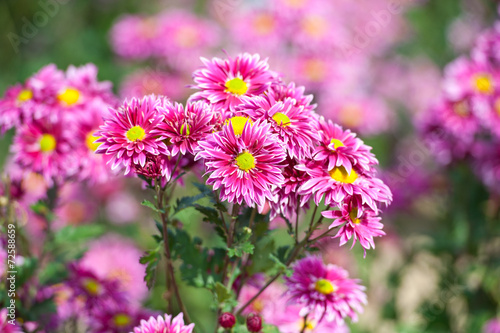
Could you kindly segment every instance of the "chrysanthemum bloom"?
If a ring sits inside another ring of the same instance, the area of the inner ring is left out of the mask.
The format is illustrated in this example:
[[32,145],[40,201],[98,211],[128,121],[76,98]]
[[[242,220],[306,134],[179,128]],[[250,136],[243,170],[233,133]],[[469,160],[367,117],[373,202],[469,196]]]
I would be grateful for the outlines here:
[[80,261],[79,266],[84,268],[92,272],[102,279],[114,279],[119,281],[119,290],[123,291],[131,303],[138,304],[147,296],[147,288],[144,280],[145,270],[145,266],[138,262],[143,253],[130,241],[114,235],[110,235],[102,238],[91,243],[88,250]]
[[146,320],[156,313],[150,311],[146,311],[130,307],[127,305],[122,304],[118,305],[112,304],[107,304],[97,311],[93,311],[92,315],[92,319],[90,322],[90,326],[93,333],[129,333],[142,321]]
[[270,71],[267,60],[261,60],[258,54],[252,55],[245,53],[233,58],[225,60],[214,58],[210,60],[201,57],[204,67],[197,70],[193,73],[193,78],[196,84],[191,87],[201,90],[191,96],[191,100],[195,101],[200,100],[205,100],[217,106],[227,110],[239,104],[242,96],[255,96],[260,94],[267,90],[272,83],[276,81],[277,74]]
[[361,135],[369,136],[384,133],[388,131],[392,128],[395,121],[394,113],[379,96],[350,96],[347,98],[337,97],[330,95],[322,95],[325,97],[321,99],[319,104],[322,105],[322,114],[326,117],[332,119],[332,121],[344,127],[354,130]]
[[477,38],[475,46],[471,53],[472,58],[476,61],[483,63],[489,63],[497,67],[500,66],[500,24],[498,21],[494,27],[483,32]]
[[354,197],[359,197],[356,201],[363,205],[369,206],[373,211],[378,212],[377,203],[381,203],[388,205],[392,200],[392,194],[389,188],[378,178],[365,174],[358,168],[353,168],[349,173],[344,166],[337,166],[332,169],[328,168],[327,161],[320,163],[303,164],[296,167],[304,171],[310,176],[310,179],[301,186],[298,193],[302,195],[312,194],[315,202],[318,206],[324,196],[326,205],[338,206],[345,200]]
[[[285,290],[283,284],[273,283],[262,292],[248,307],[243,310],[242,315],[248,315],[252,313],[261,314],[263,315],[271,311],[275,311],[274,307],[276,306],[276,300],[280,298],[284,294]],[[241,289],[238,300],[240,306],[247,303],[251,299],[257,294],[264,284],[264,282],[259,283],[248,283],[242,286]]]
[[324,319],[329,322],[334,322],[341,326],[344,322],[344,318],[348,317],[355,321],[357,320],[357,312],[362,312],[362,305],[366,303],[366,295],[363,286],[359,285],[359,280],[349,279],[347,271],[340,267],[333,265],[324,265],[322,260],[318,257],[314,256],[310,256],[296,262],[293,267],[294,271],[291,277],[285,278],[288,289],[287,293],[290,297],[290,301],[302,305],[301,316],[309,314],[309,317],[318,320]]
[[500,333],[500,319],[497,318],[489,320],[485,325],[484,324],[483,331],[485,333]]
[[219,31],[217,26],[212,22],[197,16],[188,11],[180,10],[170,10],[159,15],[161,24],[159,30],[164,42],[161,43],[160,53],[172,68],[181,69],[192,71],[198,59],[198,55],[205,53],[217,45],[219,41]]
[[[455,135],[461,137],[461,141],[466,142],[473,142],[475,135],[480,129],[480,120],[478,117],[477,106],[480,104],[478,99],[474,104],[472,98],[466,98],[461,100],[455,101],[445,98],[439,100],[433,105],[431,106],[430,111],[436,119],[446,130]],[[480,99],[486,103],[488,99]]]
[[125,58],[138,59],[145,59],[149,57],[160,55],[160,49],[165,40],[160,36],[161,16],[147,17],[143,17],[131,15],[127,15],[120,18],[114,25],[111,30],[110,36],[113,49],[118,55]]
[[359,209],[358,207],[363,206],[358,203],[353,203],[352,200],[341,205],[339,210],[322,212],[322,215],[327,218],[336,220],[329,227],[330,229],[341,226],[334,238],[340,238],[340,246],[344,245],[349,240],[353,238],[352,248],[358,239],[364,249],[364,253],[371,248],[376,248],[372,237],[379,237],[386,234],[382,230],[383,226],[380,222],[381,218],[377,216],[375,212],[370,209]]
[[286,98],[290,98],[294,99],[297,106],[303,106],[306,112],[313,112],[316,108],[316,104],[311,104],[314,98],[314,95],[305,95],[305,87],[301,86],[297,86],[293,81],[287,85],[281,82],[272,85],[265,93],[272,100],[284,102]]
[[213,121],[214,115],[213,106],[202,101],[193,103],[187,103],[186,107],[178,103],[166,105],[162,112],[163,120],[154,131],[162,140],[168,139],[171,156],[174,157],[180,152],[183,156],[187,153],[194,154],[194,151],[198,145],[198,142],[214,131],[214,126]]
[[249,206],[254,208],[255,204],[262,208],[266,199],[274,201],[273,189],[282,185],[284,181],[281,171],[286,155],[282,145],[276,135],[272,134],[270,124],[258,122],[253,124],[245,122],[241,135],[237,135],[234,124],[231,120],[220,132],[216,132],[208,136],[204,141],[200,141],[195,160],[204,159],[208,176],[207,184],[213,185],[215,191],[221,189],[221,200],[240,204],[244,201]]
[[473,95],[480,96],[486,96],[491,95],[500,84],[500,75],[499,70],[486,63],[475,62],[464,57],[461,57],[446,66],[445,77],[443,84],[443,89],[446,96],[453,101],[458,101]]
[[246,50],[254,52],[265,52],[269,54],[280,49],[283,45],[284,31],[284,21],[278,14],[266,8],[253,9],[237,12],[230,17],[230,24],[229,22],[231,36],[234,42]]
[[308,202],[311,196],[310,194],[306,195],[305,197],[298,194],[298,190],[309,178],[306,172],[297,169],[294,167],[298,164],[295,160],[288,157],[286,161],[287,165],[283,170],[283,175],[285,180],[284,184],[276,189],[277,201],[275,202],[269,202],[271,209],[271,214],[270,216],[271,220],[278,216],[282,215],[290,220],[291,220],[295,217],[299,206],[303,206],[303,209],[307,210],[309,206]]
[[90,270],[80,267],[74,263],[69,266],[70,275],[67,284],[72,290],[72,295],[73,299],[78,299],[80,297],[85,300],[85,308],[91,311],[97,307],[104,306],[109,302],[119,304],[126,301],[125,296],[120,289],[120,285],[118,279],[104,279],[100,278]]
[[140,99],[133,98],[127,101],[108,118],[104,118],[104,123],[96,133],[98,139],[94,142],[99,145],[95,152],[111,156],[112,168],[113,170],[122,165],[125,169],[125,176],[135,166],[145,167],[148,154],[169,156],[170,154],[164,142],[158,140],[153,131],[163,119],[159,111],[169,103],[166,98],[158,97],[151,95]]
[[16,320],[14,325],[10,324],[9,322],[12,318],[8,317],[9,311],[7,308],[4,308],[0,310],[0,331],[3,333],[22,333],[21,327],[18,324]]
[[94,99],[98,99],[103,102],[112,106],[116,105],[117,101],[112,91],[112,83],[109,81],[98,81],[97,77],[98,71],[97,67],[93,64],[90,63],[79,67],[77,67],[70,65],[66,71],[66,86],[62,92],[62,94],[57,97],[62,101],[63,104],[71,104],[83,103]]
[[373,153],[371,153],[371,147],[365,145],[361,139],[357,138],[355,133],[353,133],[349,130],[344,130],[338,125],[329,120],[327,121],[322,117],[319,122],[319,128],[321,136],[321,141],[314,151],[313,159],[317,161],[328,161],[328,169],[330,170],[336,167],[343,166],[349,173],[354,166],[358,167],[366,172],[372,172],[373,166],[379,164]]
[[75,150],[75,142],[70,129],[64,127],[64,124],[59,122],[41,121],[35,121],[24,125],[18,129],[15,136],[11,147],[11,151],[14,155],[14,161],[28,171],[39,173],[43,176],[50,186],[54,181],[60,182],[75,174],[78,167]]
[[32,92],[29,90],[25,90],[21,85],[17,85],[7,89],[5,95],[0,101],[0,134],[4,134],[8,130],[21,124],[23,120],[23,116],[22,105],[28,102],[32,99]]
[[159,316],[157,318],[151,317],[148,321],[142,320],[140,326],[134,328],[133,333],[191,333],[194,328],[194,323],[187,325],[184,324],[183,313],[179,313],[173,320],[171,315],[165,315],[165,317]]
[[152,94],[162,96],[167,96],[173,100],[183,100],[190,92],[185,83],[182,77],[174,74],[166,73],[160,71],[144,70],[139,70],[125,77],[121,85],[120,94],[123,98],[133,98],[131,97],[141,98],[146,95]]
[[242,98],[242,103],[238,108],[238,114],[242,114],[248,116],[252,121],[261,120],[267,120],[272,126],[272,132],[277,134],[280,139],[286,146],[288,154],[291,158],[298,158],[299,160],[305,157],[311,157],[312,148],[316,145],[320,138],[318,133],[316,120],[311,111],[307,110],[302,106],[297,104],[295,100],[291,98],[287,98],[282,102],[277,102],[266,96],[257,96],[250,98]]

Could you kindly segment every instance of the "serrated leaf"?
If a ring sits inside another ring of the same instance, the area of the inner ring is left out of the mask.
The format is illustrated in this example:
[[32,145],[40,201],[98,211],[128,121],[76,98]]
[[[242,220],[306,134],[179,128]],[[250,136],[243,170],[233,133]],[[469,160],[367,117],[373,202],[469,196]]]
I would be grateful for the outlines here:
[[139,263],[146,265],[146,273],[144,279],[149,289],[153,287],[156,277],[157,267],[158,269],[158,264],[161,259],[161,251],[163,243],[161,243],[153,250],[148,251],[140,258]]
[[187,208],[192,207],[193,207],[196,202],[206,196],[202,193],[194,196],[183,197],[179,199],[176,200],[176,205],[174,209],[173,215],[174,215]]
[[147,200],[143,200],[141,204],[142,205],[147,207],[158,213],[165,213],[165,211],[156,207],[153,203]]

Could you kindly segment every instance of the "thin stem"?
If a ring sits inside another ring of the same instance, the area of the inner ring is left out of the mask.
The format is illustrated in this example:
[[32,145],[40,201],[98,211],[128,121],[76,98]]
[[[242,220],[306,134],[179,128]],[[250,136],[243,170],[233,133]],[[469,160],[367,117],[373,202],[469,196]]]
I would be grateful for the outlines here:
[[[157,199],[157,204],[160,214],[162,222],[163,232],[165,258],[166,262],[166,266],[167,282],[170,276],[170,282],[175,294],[179,308],[180,308],[184,315],[185,320],[188,325],[191,321],[181,297],[179,289],[175,277],[171,254],[169,245],[168,234],[168,215],[165,209],[163,199],[165,191],[161,188],[161,180],[157,179],[156,185]],[[176,165],[176,167],[180,159],[179,158]],[[168,284],[166,288],[169,288]]]
[[298,241],[299,234],[298,234],[299,216],[299,211],[300,207],[301,206],[297,205],[296,212],[295,230],[295,244],[298,244],[299,240]]
[[305,314],[307,315],[304,317],[303,329],[302,327],[301,333],[304,333],[307,327],[307,319],[309,314]]

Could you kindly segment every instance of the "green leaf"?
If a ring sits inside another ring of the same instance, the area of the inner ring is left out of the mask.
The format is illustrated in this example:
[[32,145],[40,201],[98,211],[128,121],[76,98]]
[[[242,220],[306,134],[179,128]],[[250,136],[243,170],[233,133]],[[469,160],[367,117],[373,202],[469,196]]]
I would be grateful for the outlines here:
[[275,263],[274,270],[269,273],[273,275],[276,274],[280,272],[284,272],[287,276],[291,276],[291,275],[293,272],[293,270],[285,265],[280,259],[273,254],[271,254],[270,253],[269,258]]
[[262,327],[261,333],[280,333],[279,328],[273,325],[270,325],[264,324],[263,329]]
[[206,196],[202,193],[194,196],[183,197],[179,199],[176,200],[176,206],[174,209],[173,215],[174,215],[187,208],[193,207],[196,202]]
[[230,290],[220,282],[217,282],[214,287],[214,290],[217,297],[217,299],[219,303],[223,303],[232,298],[233,294],[231,290]]
[[140,263],[146,265],[146,273],[144,279],[149,289],[153,287],[156,279],[156,275],[158,264],[161,259],[161,250],[163,247],[163,243],[161,243],[153,250],[147,251],[139,260]]
[[147,207],[158,213],[165,213],[165,211],[158,208],[151,202],[147,200],[143,200],[141,204],[142,205]]
[[103,225],[91,224],[86,225],[70,226],[66,226],[61,229],[55,233],[54,238],[55,242],[60,244],[65,243],[73,244],[83,242],[100,236],[105,232],[105,228]]
[[275,241],[270,237],[264,237],[258,241],[255,245],[255,250],[252,259],[252,264],[248,268],[248,273],[251,275],[262,272],[266,272],[267,270],[271,269],[275,266],[275,262],[271,259],[270,260],[270,255],[274,252],[275,248]]
[[238,324],[240,325],[236,325],[232,330],[232,333],[249,333],[248,328],[247,330],[246,324]]

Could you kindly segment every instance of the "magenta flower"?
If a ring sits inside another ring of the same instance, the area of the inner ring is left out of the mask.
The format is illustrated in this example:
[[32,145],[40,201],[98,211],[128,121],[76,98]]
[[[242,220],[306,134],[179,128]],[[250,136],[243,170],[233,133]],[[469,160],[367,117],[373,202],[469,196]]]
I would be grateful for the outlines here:
[[151,95],[143,98],[142,100],[134,98],[124,102],[124,104],[110,116],[104,120],[104,123],[96,133],[95,136],[100,137],[94,142],[99,145],[95,152],[111,156],[112,168],[114,170],[121,164],[125,169],[125,174],[128,174],[133,167],[145,167],[148,155],[159,156],[157,155],[169,156],[170,154],[165,143],[159,140],[154,133],[154,129],[159,125],[163,118],[160,113],[169,103],[166,98],[158,97]]
[[490,320],[484,325],[483,330],[484,333],[500,333],[500,319],[496,318]]
[[353,133],[349,130],[344,130],[338,125],[329,120],[327,121],[321,118],[319,122],[319,126],[321,137],[321,144],[315,149],[313,159],[317,161],[328,161],[328,169],[330,170],[335,167],[344,166],[348,173],[355,166],[367,172],[372,172],[373,166],[379,164],[374,154],[370,152],[371,148],[363,143],[361,139],[357,138],[355,133]]
[[153,95],[167,96],[173,100],[183,100],[189,94],[189,90],[186,86],[186,84],[181,76],[177,75],[164,73],[159,71],[145,70],[139,70],[125,77],[123,80],[120,91],[120,95],[124,98],[133,98],[131,97],[141,98],[146,95],[155,94]]
[[254,96],[259,95],[269,88],[269,87],[276,79],[276,74],[270,71],[267,60],[261,60],[258,54],[252,55],[245,53],[237,56],[237,57],[224,60],[217,58],[210,60],[201,57],[204,67],[195,71],[193,77],[196,84],[191,87],[201,90],[191,96],[191,100],[195,101],[200,100],[205,100],[227,111],[241,102],[241,97],[246,96]]
[[69,129],[59,122],[41,121],[37,121],[26,124],[19,128],[15,136],[11,147],[11,151],[14,155],[14,161],[27,171],[39,173],[43,176],[50,186],[55,182],[60,182],[74,175],[78,168],[78,163],[75,152],[75,144],[74,139],[71,134],[71,129]]
[[348,172],[345,166],[339,166],[332,169],[327,169],[327,162],[317,163],[304,164],[296,167],[304,171],[310,176],[310,179],[301,186],[298,193],[302,195],[312,194],[317,206],[325,196],[325,205],[331,205],[335,206],[340,205],[349,198],[356,197],[356,201],[363,205],[369,206],[373,211],[378,212],[377,203],[381,203],[388,205],[392,200],[392,194],[389,188],[379,179],[362,173],[360,169],[354,168]]
[[151,311],[136,309],[123,304],[118,305],[112,304],[107,304],[97,311],[93,311],[92,316],[92,320],[89,322],[93,333],[129,333],[142,321],[146,320],[155,314]]
[[[16,320],[14,325],[13,325],[8,322],[12,319],[8,316],[9,310],[6,308],[2,308],[4,309],[0,309],[0,331],[3,333],[22,333],[21,327],[18,324]],[[14,311],[15,313],[15,308]]]
[[259,120],[267,120],[272,126],[272,132],[277,134],[280,139],[286,146],[288,154],[292,158],[296,158],[301,159],[305,157],[311,157],[312,148],[316,145],[320,138],[316,128],[316,120],[313,114],[310,110],[306,110],[304,106],[297,104],[296,100],[287,97],[283,102],[277,102],[268,97],[257,96],[250,98],[242,98],[242,103],[238,108],[239,112],[247,116],[254,121]]
[[334,322],[341,326],[344,322],[344,318],[348,317],[355,321],[357,320],[357,312],[362,312],[362,305],[367,302],[363,286],[359,285],[359,280],[350,279],[347,271],[340,267],[331,264],[325,265],[319,257],[314,256],[310,256],[296,262],[293,267],[294,272],[291,277],[286,277],[285,279],[288,289],[287,293],[290,297],[290,301],[302,305],[301,316],[309,314],[311,318],[322,321],[323,319],[329,322]]
[[361,245],[365,249],[364,254],[371,248],[376,248],[372,237],[379,237],[386,234],[381,230],[384,225],[380,222],[381,218],[377,216],[375,212],[369,209],[359,209],[358,207],[363,206],[358,203],[354,203],[351,201],[340,206],[340,210],[322,212],[322,215],[327,218],[336,220],[330,225],[330,229],[341,226],[338,232],[334,238],[340,238],[340,246],[344,245],[348,240],[353,239],[352,248],[358,239]]
[[183,317],[183,313],[178,314],[173,320],[171,315],[159,316],[157,318],[151,317],[146,321],[142,319],[140,325],[134,329],[133,333],[191,333],[194,328],[194,324],[186,325],[184,323]]
[[188,103],[185,108],[180,103],[170,104],[166,105],[162,112],[163,120],[158,126],[154,133],[158,135],[162,141],[168,138],[171,155],[172,157],[176,156],[179,152],[184,156],[187,152],[194,155],[194,151],[198,145],[198,142],[206,136],[214,131],[214,115],[213,108],[209,104],[202,102],[196,102],[194,103]]
[[246,122],[242,124],[241,136],[236,134],[236,122],[230,121],[220,132],[216,132],[206,137],[205,141],[200,141],[196,154],[195,160],[204,159],[208,176],[207,184],[213,185],[215,191],[221,188],[221,199],[240,204],[244,201],[249,206],[254,208],[255,204],[262,208],[266,199],[275,201],[274,188],[281,186],[284,181],[281,171],[286,155],[281,143],[271,131],[271,124],[258,122],[253,124]]
[[294,99],[297,106],[303,106],[306,112],[313,112],[316,108],[316,104],[311,104],[314,98],[314,95],[305,95],[305,87],[301,86],[297,86],[293,81],[287,85],[283,83],[279,83],[273,84],[265,94],[268,95],[271,100],[279,101],[283,102],[285,99],[290,98]]

